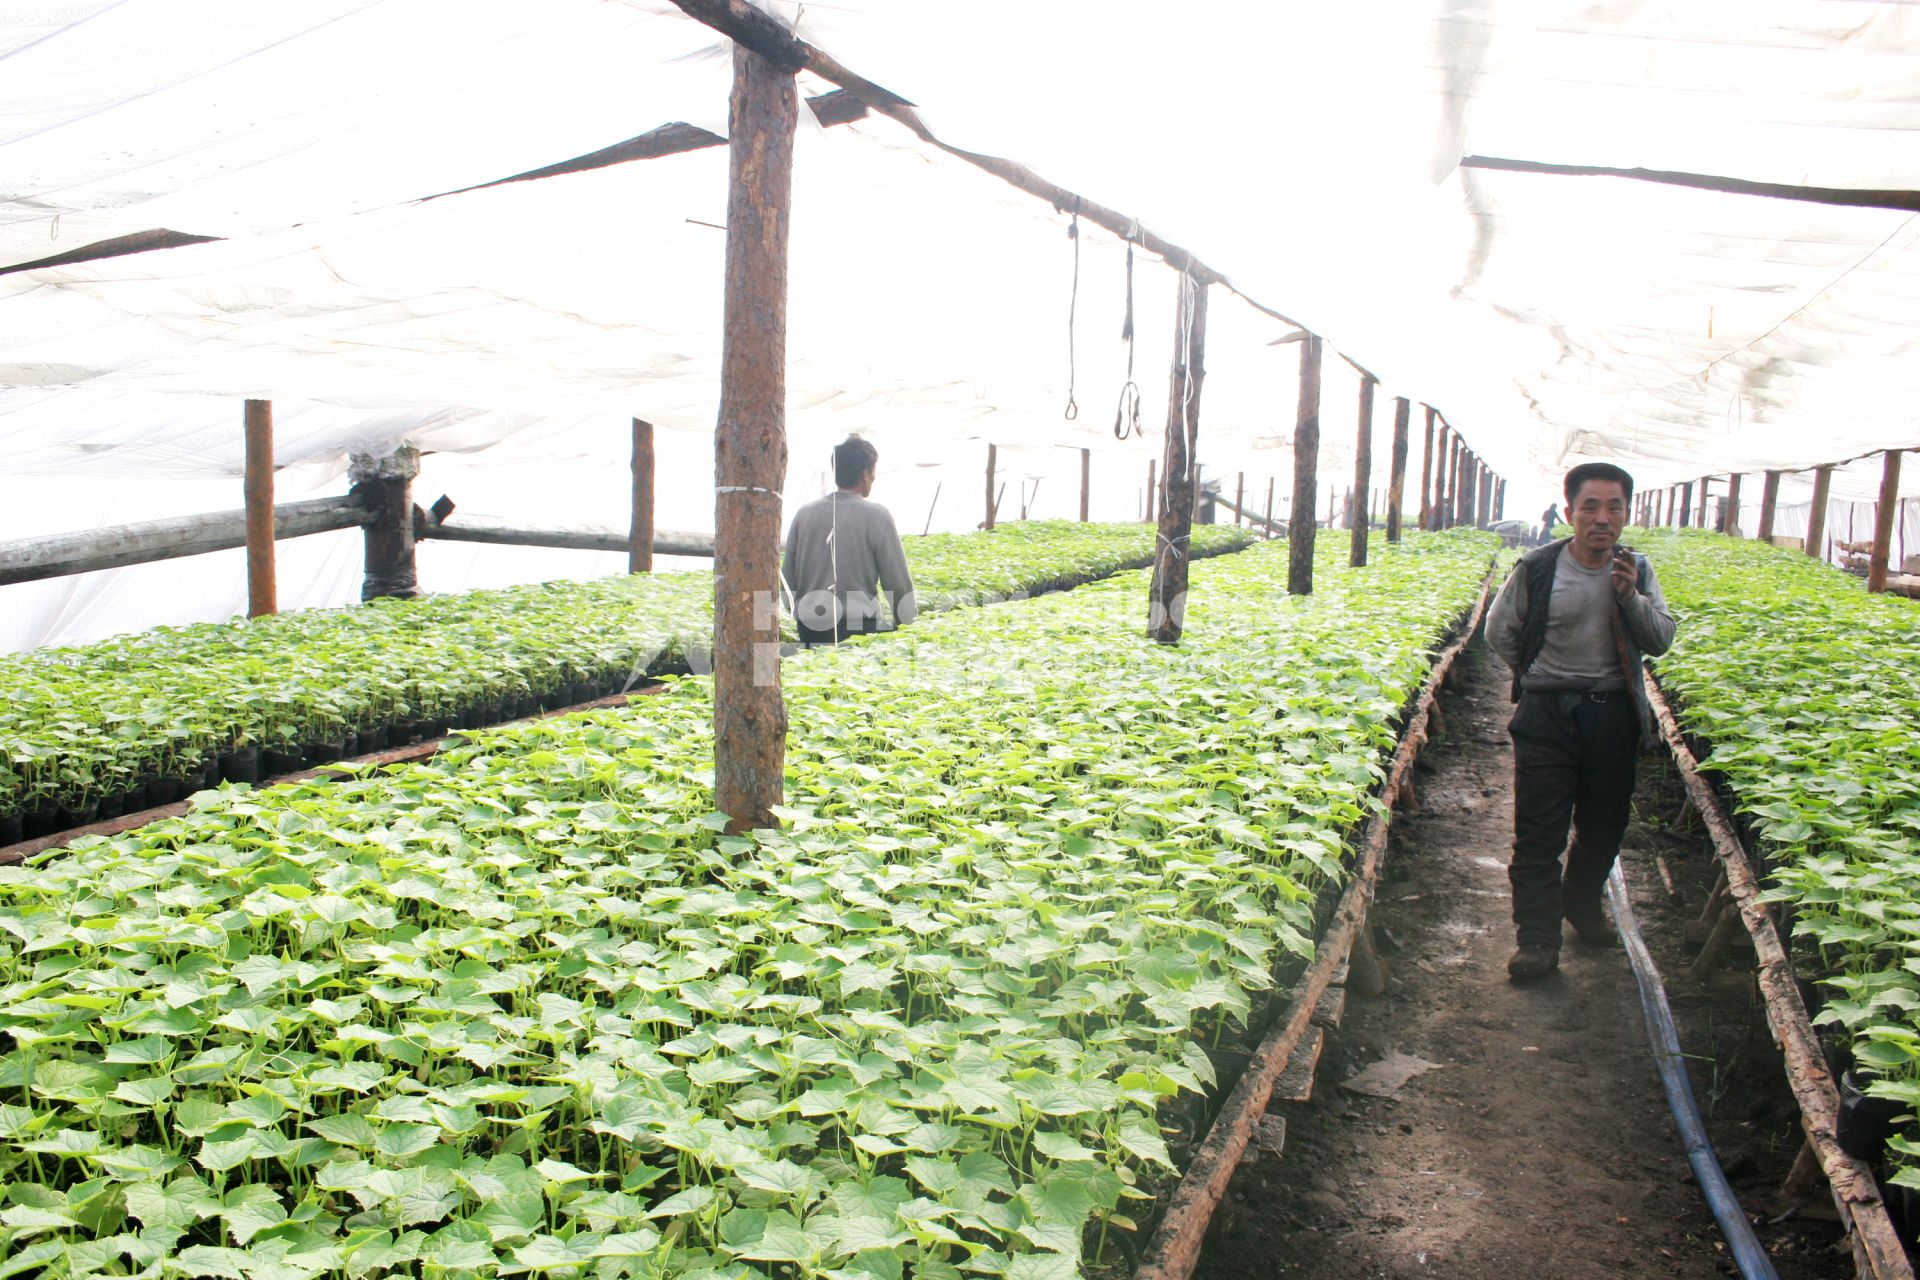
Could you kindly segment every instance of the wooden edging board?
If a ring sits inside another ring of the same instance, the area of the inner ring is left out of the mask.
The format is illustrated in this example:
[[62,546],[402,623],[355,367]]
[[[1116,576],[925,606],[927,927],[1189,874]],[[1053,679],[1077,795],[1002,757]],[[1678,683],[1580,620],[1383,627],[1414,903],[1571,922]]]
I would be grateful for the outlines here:
[[1316,952],[1315,960],[1295,987],[1284,1017],[1272,1025],[1196,1151],[1143,1255],[1132,1280],[1187,1280],[1198,1263],[1207,1228],[1279,1079],[1307,1031],[1334,975],[1345,968],[1350,952],[1365,923],[1387,848],[1392,806],[1427,736],[1436,697],[1454,662],[1478,630],[1488,602],[1492,579],[1490,571],[1464,627],[1436,660],[1394,753],[1381,794],[1388,808],[1369,819],[1363,831],[1357,869]]
[[[162,820],[186,815],[192,808],[191,798],[40,837],[0,849],[0,866],[15,864],[48,850],[64,847],[87,835],[112,836]],[[255,789],[346,776],[365,768],[426,760],[441,752],[454,739],[472,731],[462,731],[404,746],[335,761],[309,769],[262,780]],[[632,697],[661,693],[665,685],[657,683],[634,689],[631,693],[613,695],[562,708],[497,723],[486,728],[500,727],[593,710],[625,706]]]
[[1797,986],[1788,957],[1748,856],[1717,794],[1698,772],[1698,761],[1658,683],[1650,673],[1642,673],[1649,700],[1688,795],[1700,813],[1726,877],[1729,892],[1752,939],[1769,1025],[1781,1050],[1788,1080],[1801,1112],[1801,1124],[1809,1144],[1827,1178],[1853,1254],[1857,1275],[1865,1280],[1912,1280],[1915,1274],[1889,1218],[1868,1165],[1840,1150],[1837,1137],[1839,1096]]

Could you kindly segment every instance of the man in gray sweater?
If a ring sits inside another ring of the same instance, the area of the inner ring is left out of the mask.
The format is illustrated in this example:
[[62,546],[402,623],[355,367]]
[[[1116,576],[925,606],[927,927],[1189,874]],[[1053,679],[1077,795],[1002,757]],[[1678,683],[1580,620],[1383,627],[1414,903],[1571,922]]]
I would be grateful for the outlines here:
[[1631,506],[1632,478],[1616,465],[1590,462],[1566,473],[1565,494],[1573,535],[1529,553],[1516,566],[1487,615],[1486,638],[1514,673],[1515,712],[1509,726],[1515,754],[1515,836],[1509,873],[1518,946],[1507,966],[1513,982],[1537,981],[1557,969],[1563,917],[1583,942],[1607,946],[1618,940],[1600,901],[1630,814],[1637,751],[1654,727],[1640,680],[1641,654],[1663,654],[1672,643],[1676,629],[1650,562],[1617,544]]
[[799,508],[788,533],[781,572],[793,597],[795,618],[802,643],[811,647],[882,629],[883,608],[876,583],[890,596],[893,624],[904,625],[917,615],[913,584],[893,518],[886,507],[868,500],[875,478],[877,449],[859,436],[851,436],[833,449],[837,491]]

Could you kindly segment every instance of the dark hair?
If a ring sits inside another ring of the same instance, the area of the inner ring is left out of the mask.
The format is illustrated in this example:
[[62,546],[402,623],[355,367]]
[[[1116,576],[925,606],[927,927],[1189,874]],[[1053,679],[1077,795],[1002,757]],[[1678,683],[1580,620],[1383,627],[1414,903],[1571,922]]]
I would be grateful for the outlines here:
[[1631,502],[1634,486],[1632,476],[1620,466],[1603,462],[1591,462],[1575,466],[1566,473],[1564,481],[1564,491],[1567,504],[1570,509],[1580,489],[1586,482],[1593,480],[1614,481],[1622,486],[1627,500]]
[[858,484],[867,471],[874,469],[877,462],[877,449],[871,443],[854,434],[833,448],[833,455],[836,483],[842,488],[850,488]]

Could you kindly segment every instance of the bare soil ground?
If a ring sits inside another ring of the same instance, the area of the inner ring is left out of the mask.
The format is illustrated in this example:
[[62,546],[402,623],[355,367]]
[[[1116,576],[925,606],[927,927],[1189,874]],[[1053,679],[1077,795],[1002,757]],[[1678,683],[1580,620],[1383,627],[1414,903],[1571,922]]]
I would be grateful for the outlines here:
[[[1268,1112],[1286,1121],[1283,1151],[1250,1150],[1215,1221],[1198,1275],[1206,1280],[1301,1276],[1337,1280],[1419,1276],[1475,1280],[1587,1280],[1602,1277],[1721,1277],[1734,1268],[1689,1169],[1655,1071],[1634,980],[1622,950],[1586,948],[1568,933],[1559,974],[1532,988],[1511,986],[1504,969],[1512,944],[1506,871],[1512,823],[1506,668],[1476,641],[1443,703],[1448,727],[1422,758],[1420,812],[1396,818],[1390,867],[1372,921],[1390,935],[1386,994],[1349,1003],[1343,1028],[1331,1034],[1310,1103],[1275,1101]],[[1799,1145],[1795,1111],[1747,971],[1751,952],[1734,951],[1706,985],[1688,982],[1683,926],[1703,905],[1713,867],[1706,840],[1680,821],[1678,784],[1656,758],[1646,759],[1623,857],[1637,915],[1664,976],[1718,1151],[1783,1280],[1852,1276],[1824,1195],[1789,1203],[1777,1191]],[[1412,1078],[1392,1100],[1353,1093],[1341,1083],[1394,1052],[1439,1065]],[[1681,900],[1669,896],[1653,858],[1659,852],[1672,871]]]

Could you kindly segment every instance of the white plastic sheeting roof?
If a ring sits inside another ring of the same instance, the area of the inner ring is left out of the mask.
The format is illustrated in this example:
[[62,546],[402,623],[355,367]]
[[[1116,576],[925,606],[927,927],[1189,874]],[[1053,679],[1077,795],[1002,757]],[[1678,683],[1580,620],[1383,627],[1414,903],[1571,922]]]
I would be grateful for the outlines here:
[[[1913,443],[1920,263],[1914,214],[1585,177],[1460,168],[1462,156],[1673,170],[1811,187],[1901,189],[1920,173],[1920,8],[1871,0],[1717,3],[1398,0],[1363,6],[976,1],[962,11],[899,0],[849,0],[800,12],[797,33],[907,99],[949,144],[1013,158],[1191,249],[1253,299],[1297,317],[1383,378],[1374,470],[1382,477],[1393,394],[1434,402],[1518,492],[1509,513],[1530,514],[1572,460],[1618,457],[1649,486],[1732,469],[1803,466]],[[0,451],[7,473],[55,476],[0,510],[0,536],[153,513],[80,501],[89,476],[237,475],[239,397],[275,399],[280,461],[335,466],[344,447],[402,441],[487,466],[435,459],[457,501],[504,464],[528,481],[498,500],[526,519],[575,515],[599,484],[615,518],[628,415],[655,420],[702,480],[717,379],[725,155],[716,149],[420,201],[585,154],[676,119],[725,132],[726,42],[663,0],[322,0],[286,7],[218,0],[67,0],[0,12],[0,267],[155,228],[225,240],[0,276]],[[1065,216],[922,144],[888,120],[825,129],[803,122],[796,168],[789,380],[796,493],[831,439],[857,428],[878,440],[904,510],[941,491],[934,527],[972,526],[984,441],[1025,450],[1057,516],[1070,508],[1075,445],[1099,451],[1096,514],[1131,514],[1162,426],[1173,311],[1172,272],[1144,255],[1136,266],[1135,367],[1149,438],[1118,445],[1108,431],[1125,368],[1122,246],[1083,225],[1072,387],[1083,412],[1067,423],[1070,253]],[[1285,326],[1215,289],[1200,454],[1211,470],[1285,479],[1298,348],[1269,346]],[[1322,480],[1342,484],[1351,468],[1352,377],[1331,359],[1323,413]],[[707,527],[710,499],[663,476],[662,526]],[[1869,475],[1835,495],[1870,497]]]

